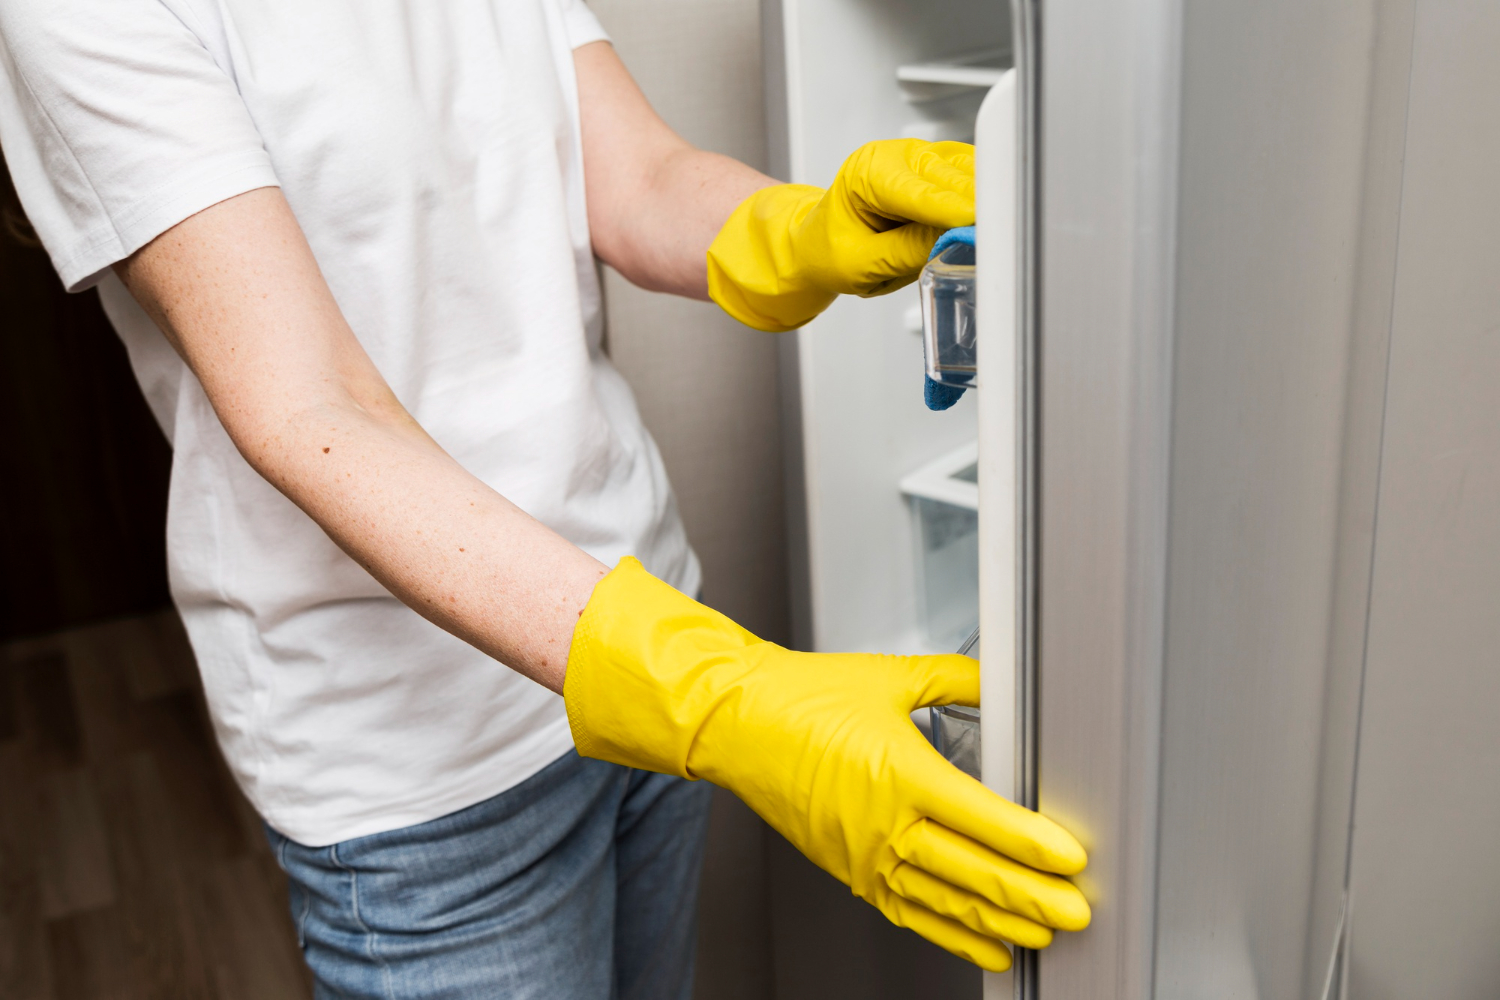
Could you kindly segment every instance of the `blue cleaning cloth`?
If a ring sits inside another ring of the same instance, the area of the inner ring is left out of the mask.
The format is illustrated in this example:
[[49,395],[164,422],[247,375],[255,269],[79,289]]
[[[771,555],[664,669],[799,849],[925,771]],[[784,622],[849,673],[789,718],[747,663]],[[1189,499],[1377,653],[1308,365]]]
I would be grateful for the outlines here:
[[965,388],[938,383],[934,381],[924,373],[924,402],[928,409],[935,411],[946,410],[952,406],[960,399],[964,392]]
[[954,244],[959,243],[975,246],[975,226],[965,226],[951,229],[942,234],[934,245],[929,255],[929,261]]
[[[964,393],[964,388],[939,383],[924,374],[924,402],[930,410],[938,411],[945,410],[955,404]],[[961,243],[973,246],[975,242],[975,226],[966,226],[948,230],[939,237],[929,255],[929,261],[954,244]]]

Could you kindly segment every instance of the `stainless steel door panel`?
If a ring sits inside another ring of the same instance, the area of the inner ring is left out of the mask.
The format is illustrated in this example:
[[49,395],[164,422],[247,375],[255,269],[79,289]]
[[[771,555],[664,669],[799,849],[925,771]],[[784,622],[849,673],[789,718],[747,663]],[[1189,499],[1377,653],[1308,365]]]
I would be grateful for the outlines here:
[[1402,189],[1399,264],[1390,309],[1392,333],[1352,864],[1352,912],[1349,992],[1351,1000],[1405,1000],[1413,997],[1486,1000],[1500,995],[1500,859],[1495,852],[1500,819],[1500,59],[1500,6],[1489,0],[1416,3]]
[[1388,316],[1372,304],[1389,298],[1399,173],[1402,59],[1389,9],[1377,1],[1228,4],[1055,0],[1042,6],[1039,603],[1039,806],[1082,834],[1094,860],[1082,881],[1096,904],[1096,926],[1042,953],[1042,997],[1316,997],[1327,978],[1343,896]]

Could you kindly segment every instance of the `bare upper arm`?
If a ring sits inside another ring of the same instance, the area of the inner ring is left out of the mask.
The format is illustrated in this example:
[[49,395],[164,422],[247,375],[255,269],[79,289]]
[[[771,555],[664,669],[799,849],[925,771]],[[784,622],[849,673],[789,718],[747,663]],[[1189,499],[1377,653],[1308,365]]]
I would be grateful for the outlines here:
[[259,468],[266,457],[264,442],[297,414],[315,406],[353,404],[372,411],[404,413],[347,324],[279,187],[252,190],[207,208],[161,234],[114,269],[198,377],[220,419],[246,458]]
[[317,339],[288,335],[293,327],[342,325],[342,320],[304,237],[279,188],[255,189],[214,205],[182,221],[115,266],[115,271],[206,385],[217,382],[226,365],[273,361],[279,357],[292,367],[318,351]]
[[630,250],[631,237],[638,226],[634,211],[648,202],[648,192],[663,162],[676,154],[692,151],[692,147],[669,127],[654,110],[610,43],[602,40],[579,47],[573,54],[578,77],[586,195],[591,236],[596,256],[618,267]]

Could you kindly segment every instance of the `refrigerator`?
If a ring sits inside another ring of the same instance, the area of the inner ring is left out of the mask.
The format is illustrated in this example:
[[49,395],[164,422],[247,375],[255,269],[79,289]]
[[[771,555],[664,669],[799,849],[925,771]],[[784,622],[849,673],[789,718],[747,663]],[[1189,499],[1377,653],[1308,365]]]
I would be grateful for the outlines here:
[[[866,140],[901,135],[977,142],[979,388],[941,414],[924,409],[916,292],[841,302],[783,344],[781,368],[797,641],[809,649],[946,652],[969,620],[981,624],[983,781],[1072,828],[1091,853],[1078,882],[1094,905],[1094,924],[999,976],[860,994],[1070,999],[1500,997],[1500,872],[1491,832],[1500,824],[1500,59],[1500,7],[1491,0],[926,0],[772,0],[763,9],[772,165],[789,180],[826,185],[844,156]],[[972,515],[972,557],[934,556],[933,534],[956,539]],[[944,507],[958,528],[929,531],[922,510]],[[971,493],[944,484],[973,468]]]

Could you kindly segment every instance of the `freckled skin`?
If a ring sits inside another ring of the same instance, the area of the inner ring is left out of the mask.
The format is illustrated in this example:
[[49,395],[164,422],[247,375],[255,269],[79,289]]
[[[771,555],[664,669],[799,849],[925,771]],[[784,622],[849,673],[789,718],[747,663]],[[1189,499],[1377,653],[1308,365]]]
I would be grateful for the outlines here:
[[[398,402],[345,321],[279,188],[266,188],[228,199],[182,222],[117,266],[118,274],[200,380],[221,421],[246,459],[396,596],[440,626],[556,692],[561,692],[567,663],[548,651],[569,647],[577,619],[607,568],[470,475],[435,443]],[[774,180],[730,159],[689,147],[656,116],[607,42],[576,49],[588,217],[595,254],[642,287],[707,299],[707,248],[736,206]]]

